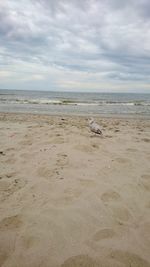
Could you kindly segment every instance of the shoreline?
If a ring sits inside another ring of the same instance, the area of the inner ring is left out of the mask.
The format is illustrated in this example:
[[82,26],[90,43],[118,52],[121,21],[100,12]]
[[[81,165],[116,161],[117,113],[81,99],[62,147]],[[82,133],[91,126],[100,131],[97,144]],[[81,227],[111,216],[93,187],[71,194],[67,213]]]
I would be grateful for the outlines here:
[[0,120],[2,116],[22,116],[27,117],[31,116],[36,117],[64,117],[68,118],[72,117],[77,118],[89,118],[91,117],[101,119],[112,119],[135,120],[150,120],[150,116],[148,114],[147,116],[145,115],[139,116],[141,115],[132,115],[130,114],[126,115],[120,114],[122,115],[114,114],[79,114],[75,113],[69,114],[63,113],[65,114],[53,113],[49,114],[45,113],[36,113],[28,112],[30,113],[24,112],[1,112],[0,110]]

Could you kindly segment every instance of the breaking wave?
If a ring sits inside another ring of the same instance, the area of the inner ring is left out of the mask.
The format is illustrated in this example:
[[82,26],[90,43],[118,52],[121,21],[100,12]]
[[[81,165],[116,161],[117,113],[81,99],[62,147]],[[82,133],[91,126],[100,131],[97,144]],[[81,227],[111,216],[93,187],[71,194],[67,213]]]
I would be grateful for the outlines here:
[[129,106],[150,106],[150,102],[144,101],[134,101],[130,102],[112,101],[94,101],[96,100],[90,101],[84,101],[65,99],[31,99],[13,98],[9,98],[1,97],[0,100],[1,104],[2,103],[26,104],[51,105],[67,105],[86,106],[97,106],[110,105]]

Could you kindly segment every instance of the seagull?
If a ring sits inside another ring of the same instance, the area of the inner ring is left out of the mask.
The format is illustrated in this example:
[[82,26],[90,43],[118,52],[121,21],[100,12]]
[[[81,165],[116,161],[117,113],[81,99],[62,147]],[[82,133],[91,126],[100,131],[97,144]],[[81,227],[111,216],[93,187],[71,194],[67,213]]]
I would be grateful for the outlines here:
[[99,125],[95,122],[93,118],[92,117],[89,121],[88,119],[89,123],[90,130],[96,134],[102,135],[102,132]]

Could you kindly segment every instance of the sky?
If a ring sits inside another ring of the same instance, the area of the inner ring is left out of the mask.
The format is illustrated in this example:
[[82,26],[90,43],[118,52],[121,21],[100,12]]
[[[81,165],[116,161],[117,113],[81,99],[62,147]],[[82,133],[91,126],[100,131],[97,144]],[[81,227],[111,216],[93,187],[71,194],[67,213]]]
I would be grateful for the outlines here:
[[150,0],[4,0],[0,0],[0,89],[6,89],[46,90],[57,91],[121,92],[150,92]]

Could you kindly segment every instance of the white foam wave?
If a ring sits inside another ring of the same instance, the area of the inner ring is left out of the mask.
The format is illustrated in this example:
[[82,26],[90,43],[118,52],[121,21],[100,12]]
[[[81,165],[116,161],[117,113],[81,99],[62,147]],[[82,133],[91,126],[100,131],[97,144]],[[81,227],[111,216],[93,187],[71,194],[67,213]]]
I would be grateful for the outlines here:
[[6,98],[2,97],[1,99],[0,97],[0,102],[7,103],[12,103],[17,104],[15,103],[22,104],[31,104],[54,105],[67,105],[86,106],[106,106],[104,105],[111,106],[150,106],[150,102],[142,101],[129,102],[105,101],[96,101],[92,100],[88,102],[86,101],[79,101],[67,99],[52,99],[40,98],[34,99],[12,98]]

